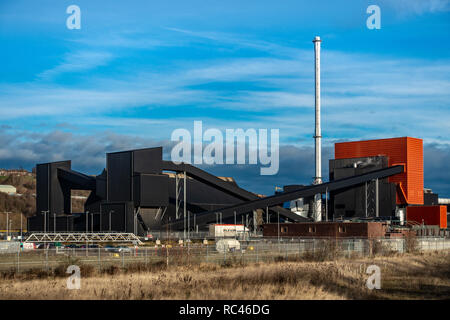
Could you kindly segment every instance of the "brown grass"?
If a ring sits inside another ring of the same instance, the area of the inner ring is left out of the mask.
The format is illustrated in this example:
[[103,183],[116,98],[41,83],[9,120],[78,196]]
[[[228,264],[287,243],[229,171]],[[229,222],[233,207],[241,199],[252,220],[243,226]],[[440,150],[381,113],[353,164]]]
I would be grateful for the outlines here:
[[[129,265],[124,269],[112,266],[105,266],[101,271],[81,265],[82,277],[80,290],[67,290],[66,285],[66,276],[63,266],[48,277],[44,274],[32,277],[28,275],[15,275],[3,278],[0,282],[0,299],[446,299],[450,298],[450,256],[448,251],[418,254],[407,254],[388,257],[377,257],[362,259],[342,259],[334,261],[317,262],[302,261],[252,264],[247,266],[220,266],[212,264],[202,264],[195,266],[179,266],[166,269],[164,264],[146,266],[138,263]],[[377,264],[381,269],[381,290],[368,290],[365,285],[368,275],[364,272],[370,264]]]

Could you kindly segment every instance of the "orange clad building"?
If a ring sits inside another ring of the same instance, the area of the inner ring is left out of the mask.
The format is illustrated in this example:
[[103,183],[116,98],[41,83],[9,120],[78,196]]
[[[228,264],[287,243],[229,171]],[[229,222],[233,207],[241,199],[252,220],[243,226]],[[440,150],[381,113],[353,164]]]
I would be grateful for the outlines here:
[[403,164],[405,168],[405,172],[389,178],[389,182],[397,183],[397,204],[410,204],[423,205],[423,199],[424,180],[423,171],[423,139],[407,137],[399,137],[401,138],[382,139],[361,141],[337,143],[335,145],[335,159],[367,157],[383,155],[388,157],[388,166]]

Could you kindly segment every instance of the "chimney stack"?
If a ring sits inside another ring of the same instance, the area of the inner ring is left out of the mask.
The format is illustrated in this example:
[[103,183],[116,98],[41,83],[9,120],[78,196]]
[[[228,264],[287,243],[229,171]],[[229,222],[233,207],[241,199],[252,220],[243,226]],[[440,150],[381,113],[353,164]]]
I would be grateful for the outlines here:
[[[320,112],[320,46],[321,42],[320,37],[316,36],[314,40],[313,40],[315,52],[315,133],[314,137],[315,141],[315,175],[313,184],[322,184],[321,169],[321,135]],[[321,221],[322,217],[321,210],[322,212],[321,203],[321,194],[316,194],[314,197],[314,209],[313,207],[314,219],[316,221]]]

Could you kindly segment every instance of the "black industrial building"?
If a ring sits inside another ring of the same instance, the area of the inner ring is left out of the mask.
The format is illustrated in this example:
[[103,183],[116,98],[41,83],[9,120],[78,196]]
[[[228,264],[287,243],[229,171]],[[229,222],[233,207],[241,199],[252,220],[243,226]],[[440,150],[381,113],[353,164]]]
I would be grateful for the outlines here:
[[[396,184],[388,182],[387,178],[374,180],[365,183],[359,186],[330,192],[330,220],[347,218],[360,218],[389,217],[395,216],[396,204]],[[333,159],[329,160],[329,169],[330,181],[332,181],[361,174],[388,167],[388,158],[385,156],[341,159]]]
[[[73,231],[102,232],[108,231],[121,232],[132,232],[142,236],[149,230],[159,230],[169,222],[174,221],[183,216],[184,173],[186,173],[186,208],[190,221],[191,229],[195,228],[194,223],[195,215],[202,212],[212,211],[248,200],[258,199],[257,195],[241,188],[231,179],[217,177],[188,164],[177,165],[170,161],[162,161],[162,147],[121,152],[108,153],[106,157],[106,167],[100,175],[90,176],[71,170],[71,161],[64,161],[40,164],[36,165],[37,189],[36,205],[38,214],[28,219],[28,231]],[[85,204],[85,213],[71,213],[71,190],[87,190],[91,192]],[[298,221],[297,217],[288,210],[276,205],[270,211],[276,210],[287,220]],[[221,217],[223,222],[232,222],[233,219]],[[206,224],[198,224],[200,229],[208,228]],[[241,222],[243,214],[236,216],[237,221]],[[168,171],[179,173],[178,177]],[[254,219],[246,220],[251,224]]]
[[[314,194],[327,193],[334,194],[334,206],[337,211],[345,201],[345,215],[362,215],[360,203],[351,203],[352,194],[361,193],[361,188],[375,180],[380,178],[379,195],[389,201],[379,201],[384,204],[383,213],[392,210],[392,189],[384,178],[403,172],[403,165],[387,167],[385,159],[381,158],[366,166],[361,165],[349,170],[347,162],[335,160],[332,164],[331,181],[320,185],[304,186],[289,186],[281,193],[266,197],[262,197],[241,188],[231,179],[217,177],[189,164],[177,164],[162,159],[162,147],[151,148],[111,153],[106,154],[106,167],[100,175],[91,176],[71,170],[71,161],[64,161],[40,164],[36,166],[37,182],[37,215],[28,219],[28,230],[32,232],[75,232],[129,232],[144,236],[149,230],[186,230],[186,220],[190,221],[189,230],[206,230],[209,224],[217,222],[230,223],[246,221],[246,225],[255,226],[254,215],[263,211],[262,217],[275,216],[286,222],[303,222],[311,220],[282,207],[285,202],[301,198],[310,199]],[[91,191],[85,205],[85,213],[71,213],[71,190],[87,190]],[[187,218],[184,217],[184,207],[186,207]]]

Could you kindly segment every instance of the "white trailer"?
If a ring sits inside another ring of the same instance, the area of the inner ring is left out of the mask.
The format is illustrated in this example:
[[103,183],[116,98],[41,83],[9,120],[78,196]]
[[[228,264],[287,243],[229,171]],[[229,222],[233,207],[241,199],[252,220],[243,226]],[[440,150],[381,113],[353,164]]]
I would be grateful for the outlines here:
[[212,224],[210,225],[209,226],[209,230],[210,236],[217,238],[232,238],[237,237],[242,238],[248,236],[249,230],[250,229],[246,228],[243,224]]

